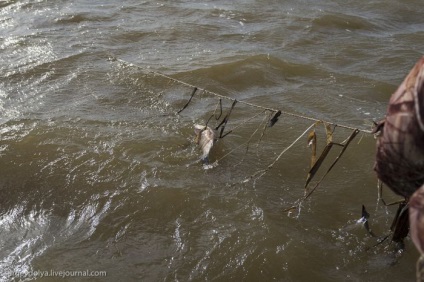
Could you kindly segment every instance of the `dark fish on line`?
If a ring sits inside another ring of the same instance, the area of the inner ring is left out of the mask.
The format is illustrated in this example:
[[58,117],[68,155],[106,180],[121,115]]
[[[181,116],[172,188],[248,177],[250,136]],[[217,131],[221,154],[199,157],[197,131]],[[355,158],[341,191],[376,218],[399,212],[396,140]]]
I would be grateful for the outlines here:
[[212,148],[216,141],[216,132],[212,129],[210,127],[197,124],[194,125],[194,129],[196,136],[196,140],[195,138],[196,143],[201,147],[202,153],[201,159],[204,164],[208,164],[209,162],[209,155]]
[[270,120],[269,119],[268,127],[272,127],[279,119],[280,114],[281,116],[281,110],[278,110]]
[[369,220],[370,215],[366,210],[365,206],[363,204],[362,206],[362,214],[361,212],[362,217],[356,222],[361,223],[362,223],[367,232],[373,237],[377,236],[371,231],[369,224]]
[[363,204],[362,206],[362,214],[361,212],[362,217],[358,220],[358,223],[363,223],[367,222],[370,215],[366,210],[365,206]]

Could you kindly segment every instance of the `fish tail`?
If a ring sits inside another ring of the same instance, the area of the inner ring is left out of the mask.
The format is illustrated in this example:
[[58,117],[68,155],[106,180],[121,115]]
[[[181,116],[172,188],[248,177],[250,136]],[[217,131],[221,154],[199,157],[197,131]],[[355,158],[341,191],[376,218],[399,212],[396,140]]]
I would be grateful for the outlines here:
[[201,160],[204,165],[208,165],[209,163],[209,157],[208,156],[204,156],[206,157],[201,158]]

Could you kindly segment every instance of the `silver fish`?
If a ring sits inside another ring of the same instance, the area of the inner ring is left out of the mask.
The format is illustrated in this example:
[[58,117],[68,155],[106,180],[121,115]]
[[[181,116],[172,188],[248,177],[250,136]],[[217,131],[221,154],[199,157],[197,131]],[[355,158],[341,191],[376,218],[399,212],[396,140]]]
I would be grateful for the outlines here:
[[194,126],[194,131],[196,135],[196,137],[195,142],[199,145],[202,150],[202,154],[201,159],[203,163],[208,164],[209,160],[209,155],[211,150],[213,146],[216,141],[216,133],[214,130],[207,126],[196,124]]

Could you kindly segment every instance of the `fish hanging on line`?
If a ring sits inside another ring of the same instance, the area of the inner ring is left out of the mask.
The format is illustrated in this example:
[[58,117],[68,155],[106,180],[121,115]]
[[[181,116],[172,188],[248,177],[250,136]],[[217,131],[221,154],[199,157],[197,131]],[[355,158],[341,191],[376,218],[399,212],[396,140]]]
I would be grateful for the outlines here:
[[209,155],[211,150],[217,139],[216,136],[216,132],[212,129],[210,127],[197,124],[195,124],[194,127],[194,131],[196,135],[196,137],[195,141],[200,147],[202,151],[201,161],[205,164],[209,164]]

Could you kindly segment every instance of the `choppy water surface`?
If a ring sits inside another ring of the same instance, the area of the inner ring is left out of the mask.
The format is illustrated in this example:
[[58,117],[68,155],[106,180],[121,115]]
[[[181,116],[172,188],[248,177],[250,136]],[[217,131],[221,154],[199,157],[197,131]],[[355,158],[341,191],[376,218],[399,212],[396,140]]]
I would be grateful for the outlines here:
[[[260,137],[266,116],[257,109],[238,103],[226,127],[235,131],[218,142],[211,157],[219,165],[206,170],[197,162],[200,152],[193,142],[193,123],[204,123],[217,106],[217,99],[200,92],[180,115],[175,114],[187,101],[192,89],[144,71],[157,71],[235,99],[369,130],[371,121],[383,118],[388,98],[424,51],[424,9],[420,1],[283,1],[123,1],[41,1],[0,1],[0,276],[4,281],[35,278],[28,274],[37,271],[107,271],[107,276],[90,279],[117,281],[226,281],[389,281],[414,280],[417,252],[408,237],[405,242],[405,250],[399,253],[389,241],[375,247],[378,238],[373,238],[356,222],[361,216],[361,207],[364,203],[371,214],[370,222],[373,232],[380,236],[387,235],[396,207],[383,207],[377,199],[376,177],[372,169],[375,141],[370,134],[359,134],[340,161],[310,199],[304,202],[297,217],[282,211],[302,196],[310,156],[305,137],[284,154],[269,172],[256,181],[233,185],[267,166],[309,126],[312,122],[283,115],[277,124]],[[337,128],[334,138],[341,141],[349,137],[350,130]],[[324,143],[323,126],[317,128],[320,150]],[[223,100],[224,115],[229,109],[232,101]],[[385,190],[386,201],[397,199]],[[247,148],[245,143],[258,127]],[[121,63],[112,56],[133,64]]]

